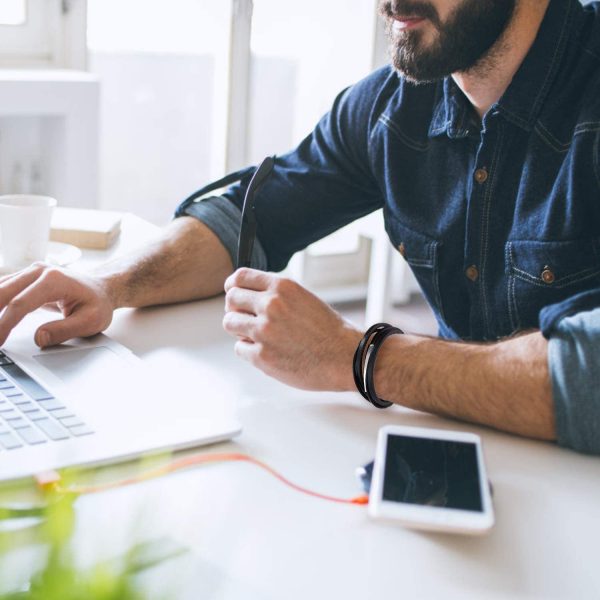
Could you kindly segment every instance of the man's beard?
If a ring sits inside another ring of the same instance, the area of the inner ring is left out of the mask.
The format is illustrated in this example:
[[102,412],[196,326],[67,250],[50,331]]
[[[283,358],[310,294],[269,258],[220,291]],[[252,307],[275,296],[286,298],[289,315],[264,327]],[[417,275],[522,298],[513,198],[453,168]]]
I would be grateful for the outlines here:
[[[441,79],[453,73],[469,71],[483,59],[504,32],[511,21],[515,6],[517,0],[465,0],[450,13],[442,23],[435,7],[428,2],[420,0],[383,0],[380,4],[380,12],[388,21],[388,33],[391,43],[391,55],[393,66],[408,79],[417,82],[427,82]],[[427,18],[436,31],[436,38],[430,45],[423,42],[424,32],[418,27],[413,30],[393,31],[392,26],[394,16]]]

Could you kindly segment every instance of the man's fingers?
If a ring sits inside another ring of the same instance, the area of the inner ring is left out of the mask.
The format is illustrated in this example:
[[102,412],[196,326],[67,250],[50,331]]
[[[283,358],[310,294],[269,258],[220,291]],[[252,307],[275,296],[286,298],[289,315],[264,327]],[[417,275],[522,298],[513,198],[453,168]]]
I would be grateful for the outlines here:
[[25,272],[29,271],[35,267],[39,267],[39,263],[35,263],[24,269],[23,269],[5,274],[0,277],[0,284],[4,283],[14,278],[19,276]]
[[5,309],[0,318],[0,345],[4,343],[9,334],[16,325],[29,313],[39,308],[49,302],[57,301],[56,291],[48,288],[43,279],[38,278],[35,282],[18,294],[7,303]]
[[226,312],[235,311],[241,311],[256,315],[258,311],[260,300],[263,294],[260,292],[237,287],[232,287],[227,291],[225,299],[225,308]]
[[43,272],[43,266],[38,264],[34,264],[20,272],[15,274],[8,275],[0,279],[0,309],[4,308],[8,303],[12,299],[40,278]]
[[244,340],[238,340],[234,347],[234,351],[237,356],[253,364],[256,362],[260,349],[258,345],[250,341]]
[[227,312],[223,319],[223,327],[228,334],[253,341],[255,338],[256,322],[257,320],[255,316],[246,313],[234,312]]
[[227,278],[224,288],[227,293],[232,287],[237,287],[249,289],[257,291],[263,291],[267,289],[279,278],[275,275],[258,270],[247,268],[240,268]]
[[82,309],[63,319],[51,321],[39,327],[34,336],[35,343],[42,348],[59,344],[76,337],[87,337],[95,334],[105,328],[105,324],[100,322],[95,318],[91,310]]

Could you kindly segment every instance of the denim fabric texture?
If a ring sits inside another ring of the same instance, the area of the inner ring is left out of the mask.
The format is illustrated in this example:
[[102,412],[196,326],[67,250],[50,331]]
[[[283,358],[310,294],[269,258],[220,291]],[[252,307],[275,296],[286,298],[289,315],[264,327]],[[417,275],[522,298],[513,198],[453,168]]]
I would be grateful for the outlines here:
[[[210,196],[201,201],[189,203],[176,212],[177,217],[185,215],[192,216],[200,220],[212,230],[217,236],[230,255],[231,262],[235,267],[237,260],[237,249],[239,234],[241,226],[241,210],[230,201],[217,196]],[[267,270],[267,261],[265,253],[258,239],[254,243],[251,260],[251,267],[262,270]]]
[[[524,330],[540,328],[547,337],[552,337],[565,317],[600,306],[600,3],[583,6],[576,0],[551,0],[536,40],[503,96],[479,121],[467,99],[451,78],[418,86],[404,80],[390,67],[382,68],[340,94],[313,132],[293,151],[277,158],[274,172],[256,196],[257,234],[270,270],[282,270],[293,253],[367,213],[383,207],[386,230],[392,242],[408,262],[436,316],[441,337],[477,341],[496,340]],[[210,221],[218,203],[229,202],[241,209],[245,182],[230,187],[221,197],[187,206],[185,212]],[[577,445],[565,435],[560,440],[568,445]],[[555,387],[567,394],[569,385]]]
[[598,366],[598,343],[600,336],[600,308],[563,318],[559,323],[549,342],[549,363],[554,366],[551,370],[557,438],[558,443],[586,453],[600,454],[600,411],[599,407],[600,373]]

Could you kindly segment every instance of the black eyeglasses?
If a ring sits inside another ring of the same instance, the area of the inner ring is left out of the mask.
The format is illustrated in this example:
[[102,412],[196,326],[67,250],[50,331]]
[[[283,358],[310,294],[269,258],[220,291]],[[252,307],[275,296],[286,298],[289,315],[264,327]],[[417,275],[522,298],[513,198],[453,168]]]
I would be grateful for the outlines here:
[[242,216],[238,244],[237,262],[236,269],[242,267],[249,267],[251,263],[251,259],[256,232],[257,225],[255,215],[254,197],[256,193],[266,180],[273,170],[274,165],[274,161],[272,157],[266,157],[261,163],[253,175],[248,186],[245,196],[242,211]]

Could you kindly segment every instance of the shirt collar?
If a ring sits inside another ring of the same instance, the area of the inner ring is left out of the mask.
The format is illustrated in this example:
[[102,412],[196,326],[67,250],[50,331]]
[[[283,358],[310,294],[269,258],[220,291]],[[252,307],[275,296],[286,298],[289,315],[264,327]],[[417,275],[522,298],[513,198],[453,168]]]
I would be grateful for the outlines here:
[[504,94],[498,102],[498,108],[508,119],[528,130],[533,128],[558,72],[577,18],[582,9],[578,0],[551,0],[534,43]]
[[435,108],[429,130],[429,136],[433,137],[441,135],[445,133],[451,138],[460,138],[465,137],[479,128],[473,122],[473,111],[470,104],[460,89],[451,77],[447,77],[438,85],[441,92],[439,100]]
[[[500,112],[510,121],[528,130],[532,129],[557,74],[579,11],[582,7],[577,0],[551,0],[535,40],[532,46],[507,89],[495,107]],[[429,132],[430,138],[445,133],[451,138],[464,137],[472,133],[472,108],[467,99],[451,77],[446,77],[442,85],[443,93],[435,108]]]

